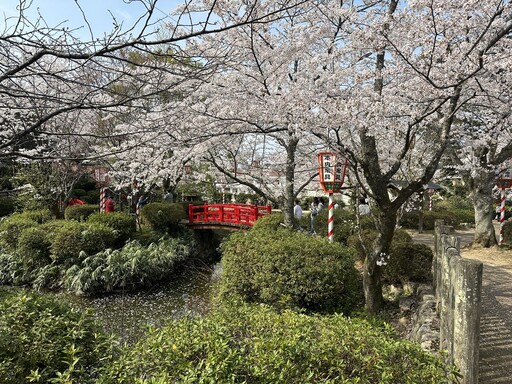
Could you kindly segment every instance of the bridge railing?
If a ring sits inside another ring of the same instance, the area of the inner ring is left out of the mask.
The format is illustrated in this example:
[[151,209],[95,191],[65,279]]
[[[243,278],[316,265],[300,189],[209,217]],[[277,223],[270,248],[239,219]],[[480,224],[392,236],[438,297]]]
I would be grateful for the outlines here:
[[247,204],[205,204],[200,206],[190,204],[188,209],[189,223],[194,224],[212,223],[240,225],[248,226],[252,227],[255,221],[261,217],[271,213],[271,206],[259,206]]

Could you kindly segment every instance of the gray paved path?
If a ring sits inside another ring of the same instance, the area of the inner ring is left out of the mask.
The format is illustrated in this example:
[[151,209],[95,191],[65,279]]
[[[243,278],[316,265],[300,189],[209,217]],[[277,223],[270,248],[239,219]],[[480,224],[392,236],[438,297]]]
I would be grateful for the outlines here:
[[[492,251],[467,248],[462,248],[461,255],[468,258],[480,260],[483,264],[482,301],[482,311],[480,337],[479,375],[479,384],[507,383],[512,384],[512,250],[498,250]],[[433,232],[420,234],[410,232],[415,241],[422,242],[433,247]],[[461,248],[471,243],[474,235],[472,231],[461,231],[454,234],[461,237]]]

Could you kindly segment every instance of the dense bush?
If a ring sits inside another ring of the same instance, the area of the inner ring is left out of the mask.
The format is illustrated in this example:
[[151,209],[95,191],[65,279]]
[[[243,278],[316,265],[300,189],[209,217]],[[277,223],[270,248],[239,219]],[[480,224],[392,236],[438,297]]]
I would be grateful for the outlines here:
[[[350,249],[318,237],[313,237],[299,232],[284,228],[276,230],[263,229],[256,226],[253,230],[232,234],[221,246],[224,272],[221,282],[221,293],[226,296],[239,295],[246,300],[271,304],[278,307],[302,308],[315,311],[330,311],[335,310],[350,311],[359,301],[358,274],[354,267],[354,260]],[[270,222],[274,219],[264,218]]]
[[40,209],[38,210],[29,210],[13,215],[14,216],[23,218],[31,220],[33,220],[39,224],[42,224],[52,220],[53,219],[51,211],[47,209]]
[[18,238],[24,229],[37,226],[37,222],[31,219],[28,219],[19,215],[14,215],[4,218],[0,223],[0,244],[8,249],[13,250],[17,247]]
[[148,246],[143,246],[136,241],[128,242],[122,249],[116,250],[109,249],[85,258],[81,264],[74,265],[66,270],[63,283],[65,288],[79,294],[85,293],[90,294],[106,292],[110,292],[116,289],[122,289],[130,290],[150,285],[168,278],[186,260],[190,257],[196,245],[190,238],[163,239],[157,243],[153,243]]
[[162,232],[176,232],[180,221],[187,218],[187,215],[181,203],[150,203],[142,208],[141,213],[144,220],[155,230]]
[[96,381],[97,371],[112,354],[112,343],[102,332],[91,313],[73,310],[59,298],[25,293],[16,293],[0,299],[0,382],[6,384],[15,384],[32,382],[45,383],[53,382],[66,383],[92,383]]
[[[461,208],[450,206],[446,207],[440,206],[431,211],[427,210],[423,211],[423,230],[433,230],[435,225],[435,221],[439,219],[444,220],[445,224],[458,228],[463,223],[474,223],[475,221],[473,208],[468,209],[463,207]],[[404,213],[400,221],[401,227],[412,229],[417,229],[419,225],[419,211],[412,211]]]
[[120,212],[115,212],[111,213],[97,213],[93,214],[88,218],[87,223],[96,223],[103,224],[111,228],[116,231],[117,235],[116,244],[121,245],[130,238],[130,234],[136,230],[135,223],[135,218],[126,213]]
[[83,250],[87,255],[91,255],[109,248],[111,248],[114,246],[117,236],[116,231],[110,227],[102,224],[96,223],[86,223],[83,227],[82,233],[83,243]]
[[[340,208],[333,210],[334,230],[333,235],[335,241],[346,245],[349,237],[353,234],[356,229],[357,223],[356,218],[354,213],[348,210]],[[315,232],[323,237],[327,237],[328,225],[328,209],[324,208],[319,214],[315,216],[314,225]],[[303,222],[306,227],[309,228],[310,216],[305,214],[306,223]],[[365,224],[367,222],[363,220]]]
[[137,383],[257,383],[289,384],[338,383],[382,384],[455,383],[453,371],[446,368],[439,357],[423,352],[418,344],[396,339],[389,328],[379,328],[365,320],[347,318],[341,315],[323,316],[309,316],[289,311],[278,314],[265,305],[223,308],[202,318],[184,318],[161,329],[151,329],[146,338],[135,346],[128,349],[103,372],[98,381],[102,384]]
[[51,242],[47,232],[42,226],[26,228],[20,235],[18,240],[17,253],[24,264],[26,269],[39,269],[46,265],[51,263],[50,252]]
[[82,224],[74,221],[69,221],[65,222],[60,222],[59,226],[55,228],[55,232],[51,247],[51,259],[61,264],[71,265],[80,262],[80,253],[84,248],[84,240],[82,234],[84,227]]
[[[356,250],[360,260],[364,260],[366,256],[365,249],[368,251],[372,249],[373,243],[377,237],[377,233],[376,230],[367,229],[363,229],[360,234],[356,233],[350,236],[348,240],[348,245]],[[400,230],[395,230],[392,241],[392,245],[399,242],[412,243],[412,238],[406,231],[398,229]]]
[[14,200],[12,198],[8,197],[0,197],[0,217],[8,216],[14,212],[15,208]]
[[393,242],[390,251],[389,259],[387,257],[387,264],[383,268],[383,276],[385,280],[391,283],[395,283],[399,282],[404,283],[409,281],[426,282],[431,281],[432,277],[432,268],[433,252],[427,245],[418,243],[406,242]]
[[99,212],[99,205],[87,204],[83,205],[79,205],[69,206],[65,208],[64,216],[66,220],[75,220],[81,222],[86,221],[91,214]]
[[274,231],[281,227],[284,221],[284,217],[283,213],[279,212],[275,212],[271,214],[260,218],[255,222],[252,230],[255,231],[264,230],[262,231],[274,230]]

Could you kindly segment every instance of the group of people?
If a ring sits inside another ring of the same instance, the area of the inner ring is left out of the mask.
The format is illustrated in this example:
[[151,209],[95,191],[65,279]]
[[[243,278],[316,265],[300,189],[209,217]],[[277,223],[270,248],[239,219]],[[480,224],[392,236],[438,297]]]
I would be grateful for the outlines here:
[[[314,226],[314,221],[317,215],[323,210],[324,206],[324,199],[321,197],[314,197],[314,198],[310,206],[310,224],[309,233],[313,234],[315,233]],[[302,208],[298,199],[296,199],[294,207],[294,217],[300,222],[303,213]]]
[[[316,233],[314,229],[314,222],[316,217],[324,208],[324,197],[314,197],[314,198],[310,206],[310,220],[309,233],[314,234]],[[365,215],[370,214],[370,208],[366,198],[360,198],[358,208],[358,213],[361,215]],[[300,200],[296,199],[294,207],[294,217],[300,222],[302,218],[303,212],[302,208],[300,204]],[[340,206],[337,204],[334,207],[335,209]]]

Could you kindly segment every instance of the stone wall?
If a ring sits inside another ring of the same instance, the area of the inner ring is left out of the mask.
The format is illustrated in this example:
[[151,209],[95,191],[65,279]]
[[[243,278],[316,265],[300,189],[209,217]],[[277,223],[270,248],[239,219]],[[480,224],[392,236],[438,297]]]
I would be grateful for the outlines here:
[[438,220],[435,231],[435,246],[433,266],[433,280],[437,313],[439,317],[440,341],[439,349],[447,351],[448,364],[454,364],[459,368],[464,384],[478,384],[478,369],[481,305],[482,272],[484,267],[481,262],[465,259],[460,256],[460,239],[451,235],[452,229]]

